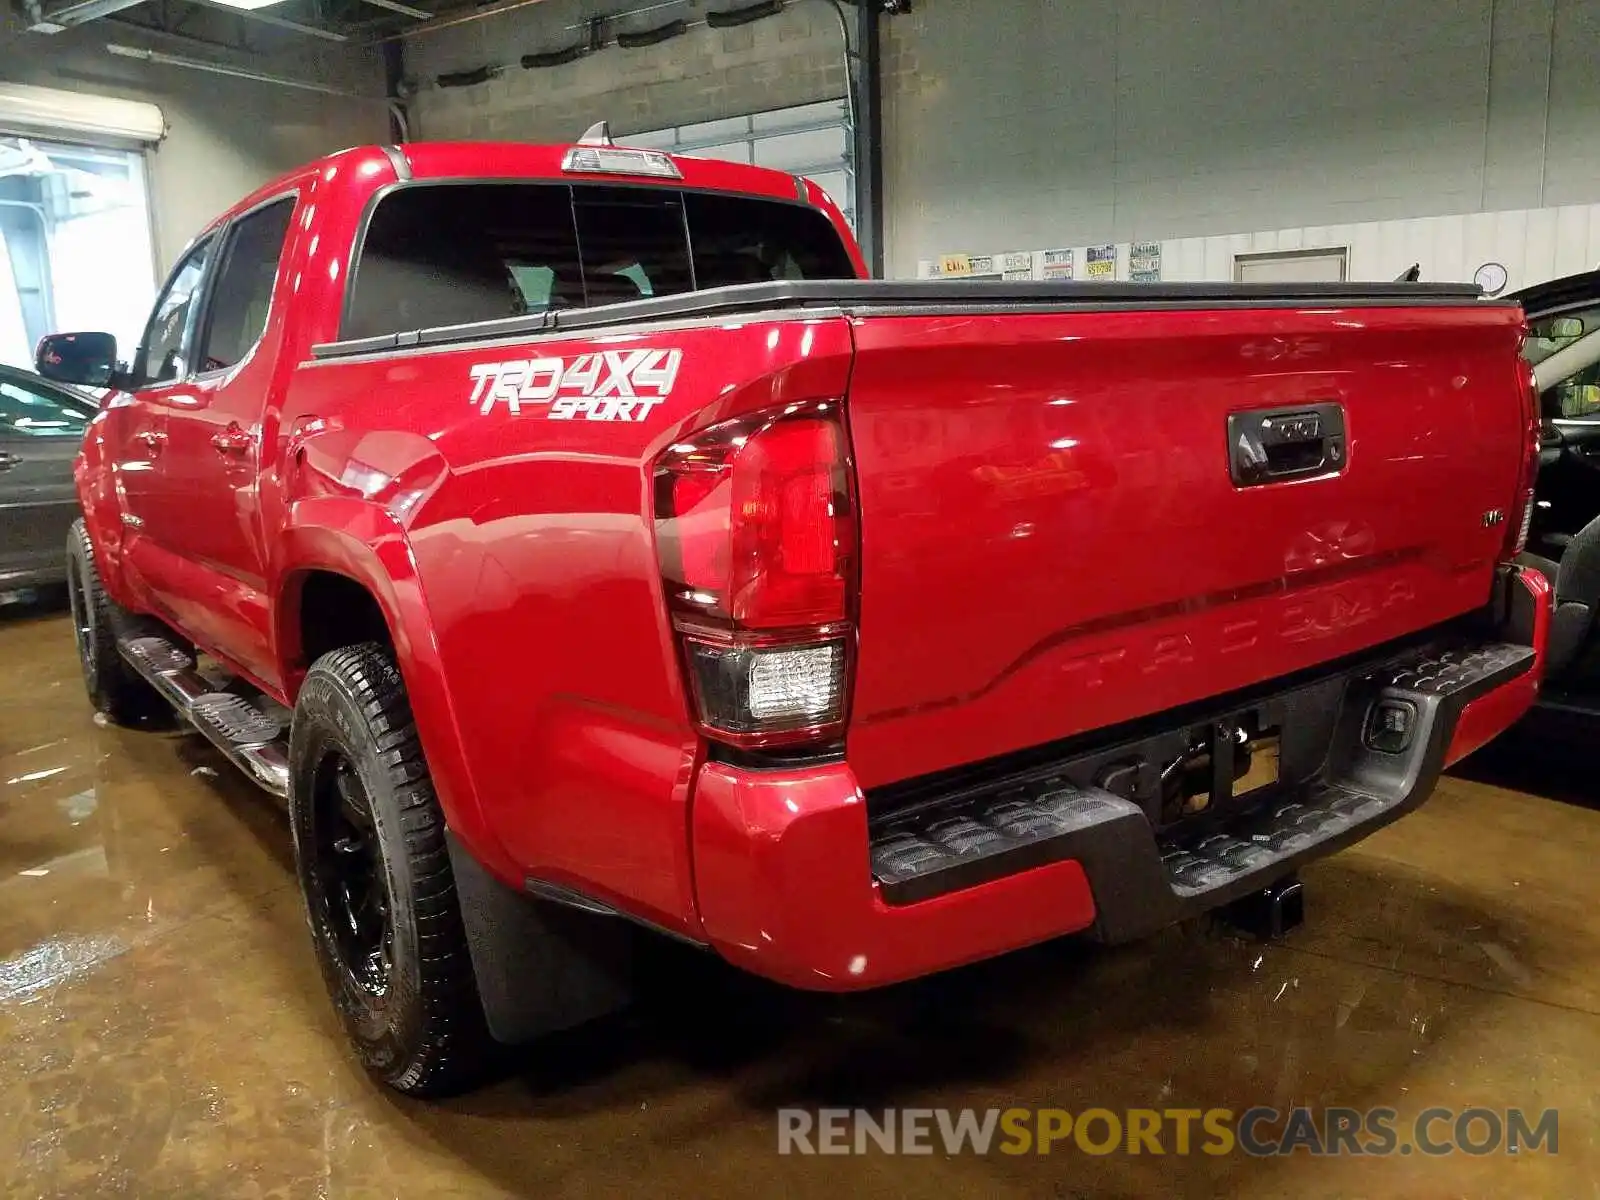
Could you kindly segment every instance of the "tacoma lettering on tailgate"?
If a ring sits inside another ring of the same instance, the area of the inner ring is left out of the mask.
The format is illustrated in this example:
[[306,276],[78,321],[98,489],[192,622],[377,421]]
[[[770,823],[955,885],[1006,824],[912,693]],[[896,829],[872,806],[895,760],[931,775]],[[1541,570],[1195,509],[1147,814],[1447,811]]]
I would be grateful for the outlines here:
[[501,402],[513,415],[521,415],[524,405],[544,406],[545,417],[552,420],[641,421],[672,392],[683,354],[680,350],[645,349],[588,353],[572,359],[548,357],[473,364],[468,373],[473,382],[471,401],[486,416]]

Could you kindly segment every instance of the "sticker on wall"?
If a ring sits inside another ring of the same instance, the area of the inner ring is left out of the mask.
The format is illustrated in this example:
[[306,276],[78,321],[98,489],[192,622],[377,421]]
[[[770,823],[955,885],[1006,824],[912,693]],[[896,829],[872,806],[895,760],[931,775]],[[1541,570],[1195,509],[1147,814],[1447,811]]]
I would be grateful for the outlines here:
[[1001,269],[1003,278],[1008,281],[1031,280],[1034,274],[1034,256],[1032,252],[1010,252],[1001,256]]
[[1074,251],[1070,249],[1056,249],[1043,251],[1043,278],[1047,280],[1071,280],[1074,276]]
[[1002,278],[1002,269],[993,255],[944,254],[935,262],[934,278],[958,278],[972,280],[998,280]]
[[1131,247],[1129,280],[1139,282],[1158,282],[1161,278],[1161,268],[1162,248],[1160,243],[1152,242],[1134,242]]
[[1117,252],[1115,244],[1088,247],[1086,254],[1086,278],[1093,280],[1107,281],[1115,279]]
[[1001,269],[993,255],[972,255],[970,259],[970,272],[967,278],[975,280],[999,280],[1002,276]]

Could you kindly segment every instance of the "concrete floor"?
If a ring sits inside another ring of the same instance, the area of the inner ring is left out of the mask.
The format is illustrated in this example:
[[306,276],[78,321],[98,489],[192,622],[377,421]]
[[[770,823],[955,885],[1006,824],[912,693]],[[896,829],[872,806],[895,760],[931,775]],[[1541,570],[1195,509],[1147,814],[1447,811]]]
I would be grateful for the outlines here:
[[[802,1196],[1345,1195],[1594,1195],[1600,1170],[1594,1138],[1600,1054],[1600,811],[1454,777],[1419,814],[1305,873],[1310,920],[1283,942],[1264,947],[1195,927],[1112,952],[1065,941],[892,992],[841,1000],[791,993],[742,977],[694,953],[670,954],[653,971],[651,999],[624,1018],[529,1057],[504,1081],[447,1104],[412,1103],[373,1086],[347,1056],[308,949],[281,811],[195,739],[103,728],[91,719],[59,608],[0,610],[0,1147],[0,1194],[13,1197],[119,1194],[170,1197]],[[1254,1105],[1394,1106],[1404,1122],[1429,1105],[1561,1110],[1559,1154],[1341,1159],[1089,1155],[1060,1146],[1051,1156],[779,1158],[774,1110],[782,1105],[1245,1109]]]

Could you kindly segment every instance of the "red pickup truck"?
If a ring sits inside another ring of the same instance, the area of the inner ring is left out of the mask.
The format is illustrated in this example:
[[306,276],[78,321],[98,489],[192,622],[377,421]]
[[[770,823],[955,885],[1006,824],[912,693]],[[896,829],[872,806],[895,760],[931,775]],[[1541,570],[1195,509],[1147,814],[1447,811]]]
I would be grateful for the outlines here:
[[487,1048],[577,1024],[627,998],[630,930],[644,924],[795,987],[845,990],[900,981],[1074,931],[1123,940],[1250,894],[1398,817],[1427,798],[1441,770],[1513,722],[1535,698],[1548,608],[1544,578],[1516,566],[1538,447],[1520,309],[1439,284],[1233,286],[869,281],[841,214],[813,183],[774,171],[619,148],[603,140],[564,147],[429,144],[354,149],[306,166],[252,195],[201,235],[178,263],[126,368],[107,334],[55,334],[40,345],[42,374],[109,388],[75,469],[84,520],[68,546],[76,638],[93,703],[119,721],[170,705],[267,789],[286,797],[313,939],[330,991],[366,1066],[396,1089],[430,1094],[467,1084]]

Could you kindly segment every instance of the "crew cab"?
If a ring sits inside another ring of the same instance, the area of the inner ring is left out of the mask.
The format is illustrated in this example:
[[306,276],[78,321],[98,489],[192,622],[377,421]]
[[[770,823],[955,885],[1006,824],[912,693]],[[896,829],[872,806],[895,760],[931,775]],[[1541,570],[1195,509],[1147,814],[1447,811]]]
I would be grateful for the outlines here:
[[313,940],[330,992],[365,1066],[398,1090],[428,1094],[466,1085],[489,1047],[569,1028],[627,1000],[632,933],[645,925],[797,988],[849,990],[901,981],[1072,932],[1125,940],[1256,892],[1421,804],[1443,769],[1520,717],[1537,692],[1549,604],[1544,577],[1516,565],[1537,447],[1520,309],[1436,284],[1262,286],[872,281],[836,206],[810,181],[773,171],[619,147],[601,134],[571,146],[418,144],[354,149],[306,166],[248,197],[204,232],[177,264],[126,369],[106,334],[56,334],[40,347],[43,373],[110,389],[75,467],[84,520],[68,546],[77,643],[93,703],[121,721],[170,705],[288,807]]

